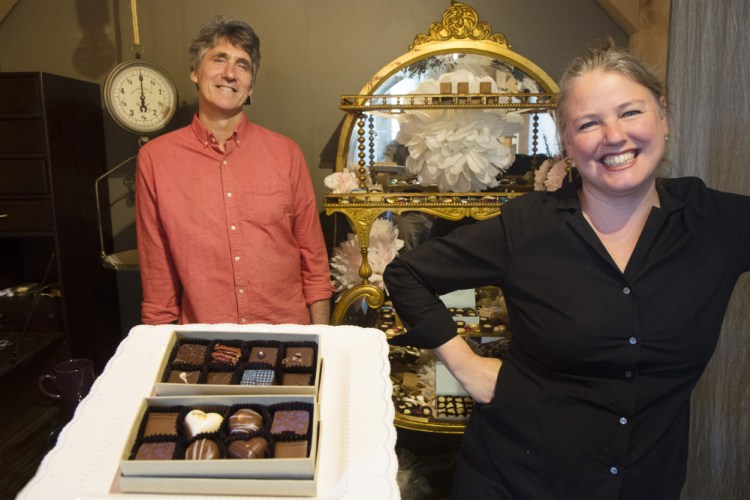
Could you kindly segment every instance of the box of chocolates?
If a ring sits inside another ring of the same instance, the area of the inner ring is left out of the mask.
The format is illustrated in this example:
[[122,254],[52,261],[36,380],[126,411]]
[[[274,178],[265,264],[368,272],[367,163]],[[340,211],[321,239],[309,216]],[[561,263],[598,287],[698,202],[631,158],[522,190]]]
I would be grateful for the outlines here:
[[319,354],[320,340],[318,335],[276,333],[179,331],[173,333],[173,338],[163,360],[159,378],[155,385],[155,394],[161,396],[265,394],[269,395],[298,394],[317,395],[322,369],[322,361]]
[[177,493],[197,493],[195,483],[203,482],[200,492],[218,494],[246,494],[249,490],[255,494],[270,495],[282,493],[315,496],[315,477],[319,429],[319,414],[318,405],[313,395],[275,396],[256,395],[252,396],[202,396],[145,398],[142,402],[122,454],[120,486],[124,492]]

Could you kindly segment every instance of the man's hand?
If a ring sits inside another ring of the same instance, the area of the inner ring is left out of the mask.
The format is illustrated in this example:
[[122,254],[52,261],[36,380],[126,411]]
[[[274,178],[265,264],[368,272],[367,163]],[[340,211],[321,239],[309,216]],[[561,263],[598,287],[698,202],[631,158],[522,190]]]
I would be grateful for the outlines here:
[[495,387],[502,361],[496,358],[482,357],[473,352],[463,338],[457,336],[434,350],[435,353],[474,400],[479,403],[489,403],[494,397]]

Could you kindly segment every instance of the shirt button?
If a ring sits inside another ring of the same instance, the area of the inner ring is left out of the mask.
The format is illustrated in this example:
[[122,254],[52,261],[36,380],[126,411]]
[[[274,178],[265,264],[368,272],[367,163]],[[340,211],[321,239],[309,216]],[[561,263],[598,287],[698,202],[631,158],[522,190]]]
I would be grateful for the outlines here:
[[235,261],[239,261],[240,260],[240,256],[235,256],[234,259]]
[[245,293],[244,292],[244,289],[242,288],[241,288],[237,291],[241,294]]
[[631,337],[629,340],[629,342],[631,345],[635,345],[637,343],[637,339],[635,337]]
[[626,370],[624,374],[626,378],[631,378],[633,375],[631,371],[630,370]]
[[623,417],[622,416],[619,420],[620,424],[622,425],[626,425],[628,421],[627,418]]
[[245,323],[246,322],[246,318],[241,318],[241,323]]
[[232,193],[231,192],[227,192],[226,196],[228,197],[232,197]]
[[232,225],[231,224],[230,228],[232,231],[236,230],[236,226]]
[[223,160],[223,165],[227,165],[228,163],[228,161],[227,160]]
[[617,467],[611,467],[610,469],[610,473],[613,475],[617,475],[619,471]]
[[628,287],[624,287],[622,291],[623,293],[623,294],[627,295],[631,293],[631,289]]

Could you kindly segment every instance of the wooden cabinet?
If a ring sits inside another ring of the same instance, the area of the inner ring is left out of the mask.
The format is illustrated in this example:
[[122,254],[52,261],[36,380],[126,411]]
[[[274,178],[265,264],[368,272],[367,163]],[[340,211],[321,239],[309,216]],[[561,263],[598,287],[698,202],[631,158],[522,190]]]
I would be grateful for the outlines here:
[[[101,102],[99,85],[44,73],[0,73],[0,171],[0,289],[44,282],[49,285],[35,302],[32,295],[0,298],[0,337],[11,342],[3,351],[0,366],[0,378],[25,361],[32,360],[37,352],[62,339],[67,339],[72,356],[93,358],[98,366],[102,368],[121,338],[115,274],[100,265],[95,181],[106,169]],[[18,362],[10,362],[8,352],[17,349]],[[27,322],[26,333],[20,336]]]

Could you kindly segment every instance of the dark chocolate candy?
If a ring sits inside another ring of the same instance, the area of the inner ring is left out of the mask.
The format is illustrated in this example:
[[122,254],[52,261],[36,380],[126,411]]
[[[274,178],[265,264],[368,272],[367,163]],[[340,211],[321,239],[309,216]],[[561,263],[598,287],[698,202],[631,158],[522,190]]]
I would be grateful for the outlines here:
[[198,379],[200,375],[200,371],[197,370],[193,371],[171,370],[167,382],[170,383],[182,383],[193,384],[197,383]]
[[207,460],[220,458],[220,453],[217,443],[209,439],[199,439],[189,445],[186,451],[185,458],[189,460]]
[[228,424],[230,433],[241,432],[251,433],[260,430],[263,426],[263,419],[261,415],[253,409],[243,408],[232,414],[229,418]]
[[292,432],[296,434],[304,435],[308,432],[310,416],[310,412],[303,410],[281,410],[274,413],[271,429],[271,434],[279,434],[285,432]]
[[269,364],[275,367],[277,363],[278,349],[273,347],[253,347],[250,353],[249,362],[256,362]]
[[176,424],[178,413],[166,412],[150,412],[147,417],[146,425],[143,432],[143,437],[147,437],[155,435],[176,435]]
[[151,442],[149,443],[141,443],[135,456],[135,460],[172,460],[176,447],[176,443],[172,442]]
[[255,437],[249,440],[237,440],[230,443],[227,449],[227,454],[229,458],[245,459],[266,458],[268,449],[268,443],[266,439],[262,437]]
[[282,385],[289,386],[307,386],[312,385],[312,375],[304,373],[284,373],[282,377]]
[[208,372],[206,382],[207,384],[226,385],[230,385],[233,373],[234,372]]
[[178,349],[177,353],[174,360],[174,364],[199,365],[203,364],[207,348],[205,345],[197,344],[182,344]]
[[289,347],[286,351],[286,357],[282,360],[282,364],[286,367],[311,367],[313,363],[314,348],[310,347]]
[[308,442],[305,440],[300,441],[276,442],[274,450],[274,458],[306,458],[307,454]]

